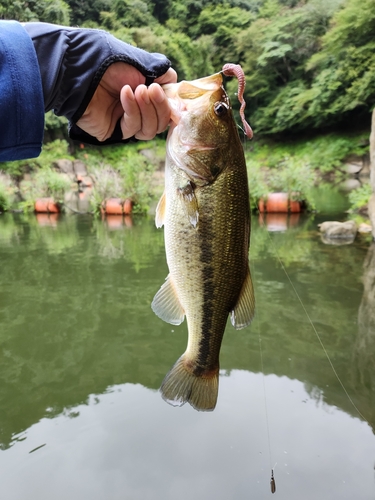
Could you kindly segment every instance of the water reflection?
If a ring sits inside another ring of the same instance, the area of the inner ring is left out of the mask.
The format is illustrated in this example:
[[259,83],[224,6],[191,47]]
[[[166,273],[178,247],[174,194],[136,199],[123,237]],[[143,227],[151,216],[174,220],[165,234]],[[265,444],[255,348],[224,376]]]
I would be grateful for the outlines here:
[[[0,217],[0,428],[2,489],[12,498],[125,498],[135,499],[180,498],[263,498],[269,494],[270,468],[277,462],[275,473],[279,498],[346,499],[373,497],[374,438],[371,429],[361,420],[343,392],[286,277],[280,258],[320,335],[340,377],[356,405],[375,429],[374,379],[375,343],[375,266],[374,247],[360,240],[351,246],[333,247],[322,244],[317,229],[319,218],[301,216],[299,222],[284,232],[271,232],[255,218],[252,231],[251,263],[257,298],[257,316],[251,328],[236,332],[229,325],[223,340],[218,408],[211,415],[202,415],[189,408],[171,408],[162,401],[157,390],[166,372],[186,346],[187,326],[171,327],[155,317],[150,308],[151,300],[167,274],[162,232],[156,230],[152,220],[134,219],[131,225],[122,220],[111,223],[87,216],[60,216],[56,221],[9,215]],[[265,400],[268,406],[272,461],[269,456],[265,420]],[[266,394],[264,394],[258,339],[262,340]]]
[[[112,386],[103,394],[90,396],[88,401],[53,419],[44,418],[27,431],[27,438],[8,451],[1,462],[2,490],[8,492],[6,499],[32,498],[61,500],[67,498],[114,499],[189,499],[268,498],[270,469],[265,419],[262,375],[233,369],[230,376],[220,376],[221,389],[224,396],[218,409],[208,416],[185,406],[177,412],[162,401],[156,392],[136,384],[123,384]],[[309,500],[336,498],[351,500],[355,498],[367,499],[373,488],[373,452],[371,431],[357,419],[350,418],[346,413],[311,399],[300,381],[268,374],[265,378],[269,415],[272,459],[274,463],[278,497],[285,499],[303,498]],[[354,441],[362,446],[351,446]]]

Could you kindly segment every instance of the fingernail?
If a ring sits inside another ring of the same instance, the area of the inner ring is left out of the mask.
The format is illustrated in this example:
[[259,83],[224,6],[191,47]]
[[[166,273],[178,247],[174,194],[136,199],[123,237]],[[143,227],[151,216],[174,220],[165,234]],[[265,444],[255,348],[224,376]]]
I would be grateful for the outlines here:
[[125,96],[127,100],[131,101],[135,101],[135,97],[133,92],[130,86],[129,85],[125,85],[123,88],[123,93]]
[[142,100],[146,103],[144,104],[149,104],[150,102],[150,98],[148,93],[148,89],[146,88],[144,88],[142,94]]
[[153,100],[154,102],[159,104],[165,101],[165,95],[163,90],[158,86],[153,93]]

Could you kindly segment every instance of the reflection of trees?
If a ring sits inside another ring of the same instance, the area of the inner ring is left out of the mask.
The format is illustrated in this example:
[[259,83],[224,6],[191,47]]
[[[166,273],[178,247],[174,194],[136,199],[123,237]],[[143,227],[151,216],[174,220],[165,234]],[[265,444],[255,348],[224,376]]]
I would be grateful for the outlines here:
[[[103,392],[111,385],[126,382],[140,383],[156,389],[169,367],[171,360],[163,358],[169,347],[159,337],[164,325],[156,322],[150,306],[153,295],[164,280],[166,272],[162,233],[156,230],[152,221],[142,220],[131,229],[109,233],[103,225],[105,234],[97,234],[95,221],[90,218],[63,217],[55,226],[39,226],[34,217],[12,225],[8,217],[0,220],[0,233],[7,236],[0,244],[0,448],[9,446],[14,436],[45,416],[50,417],[87,400],[90,394]],[[102,244],[109,239],[118,248],[124,249],[120,259],[100,257]],[[157,260],[161,260],[159,266],[150,269],[149,263]],[[158,368],[158,359],[162,360],[162,366]],[[172,351],[171,359],[178,354]],[[7,231],[1,232],[5,224]]]
[[[39,227],[33,218],[14,223],[11,217],[0,218],[0,275],[0,447],[6,448],[12,443],[13,437],[44,417],[52,417],[88,400],[90,395],[104,393],[111,385],[131,382],[157,389],[166,372],[186,347],[186,324],[174,328],[156,318],[150,307],[153,296],[165,279],[167,271],[163,246],[163,234],[147,219],[133,219],[133,227],[122,226],[112,231],[100,220],[76,216],[60,218],[56,225]],[[354,411],[338,384],[276,256],[280,256],[324,343],[344,384],[352,396],[356,389],[361,403],[374,387],[372,373],[358,378],[356,387],[350,379],[351,350],[357,335],[353,319],[357,314],[361,290],[360,277],[363,254],[355,245],[339,249],[326,246],[310,233],[317,225],[307,220],[287,233],[268,235],[265,228],[253,225],[251,257],[258,308],[255,322],[250,328],[235,332],[229,325],[224,339],[221,356],[222,369],[260,370],[258,330],[262,339],[265,372],[304,381],[313,400],[335,405],[354,415]],[[363,336],[367,337],[374,325],[373,319],[363,327]],[[356,364],[362,369],[363,352],[360,348]],[[371,349],[368,341],[363,349],[368,356]],[[372,359],[369,355],[366,367],[370,372]],[[375,265],[372,259],[368,266],[369,272]]]
[[375,430],[375,243],[372,243],[368,250],[363,267],[363,281],[364,289],[362,299],[358,313],[358,334],[354,348],[353,374],[356,387],[362,387],[365,391],[365,396],[362,402],[366,402],[366,406],[363,410],[364,415],[370,422]]

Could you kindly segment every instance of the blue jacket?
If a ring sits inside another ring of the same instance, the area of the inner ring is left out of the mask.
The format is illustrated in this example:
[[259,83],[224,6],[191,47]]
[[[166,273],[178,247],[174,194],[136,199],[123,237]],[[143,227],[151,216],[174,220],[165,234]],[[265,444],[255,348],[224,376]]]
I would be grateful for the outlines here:
[[0,21],[0,161],[6,161],[36,157],[40,154],[42,145],[44,126],[44,102],[41,77],[37,57],[32,40],[21,24],[11,21]]

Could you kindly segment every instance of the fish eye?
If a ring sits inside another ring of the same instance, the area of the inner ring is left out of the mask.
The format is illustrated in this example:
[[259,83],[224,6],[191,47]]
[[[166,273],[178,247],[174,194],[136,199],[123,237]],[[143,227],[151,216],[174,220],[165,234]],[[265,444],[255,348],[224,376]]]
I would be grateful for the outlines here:
[[214,105],[214,111],[216,115],[220,117],[224,116],[227,112],[229,108],[227,104],[223,102],[216,102]]

